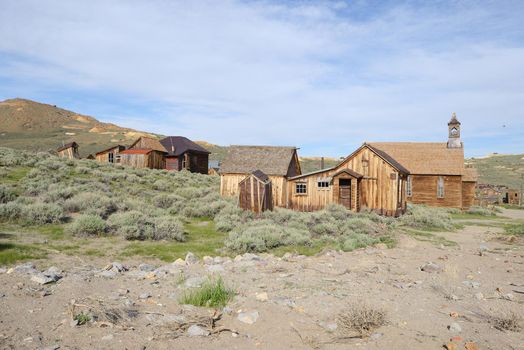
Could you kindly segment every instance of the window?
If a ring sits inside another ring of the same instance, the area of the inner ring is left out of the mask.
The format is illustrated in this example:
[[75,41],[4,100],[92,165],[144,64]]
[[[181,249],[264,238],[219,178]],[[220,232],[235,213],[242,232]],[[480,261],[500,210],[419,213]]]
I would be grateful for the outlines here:
[[295,188],[295,193],[298,194],[306,194],[307,192],[307,187],[306,183],[296,183]]
[[116,161],[116,163],[120,163],[121,159],[121,157],[118,153],[115,157]]
[[330,182],[326,180],[319,180],[318,179],[317,184],[318,189],[325,189],[329,188],[330,184]]
[[444,198],[444,181],[442,176],[439,176],[437,186],[437,198]]
[[110,152],[112,153],[108,153],[108,159],[109,163],[114,163],[114,153]]
[[408,175],[407,177],[406,184],[406,193],[407,197],[411,197],[412,195],[412,180],[411,176]]

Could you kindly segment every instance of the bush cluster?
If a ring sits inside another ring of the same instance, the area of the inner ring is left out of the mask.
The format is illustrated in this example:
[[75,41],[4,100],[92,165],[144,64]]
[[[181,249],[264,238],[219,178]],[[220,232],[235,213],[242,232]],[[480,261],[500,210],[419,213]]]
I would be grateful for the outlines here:
[[449,230],[453,229],[452,221],[449,210],[432,207],[428,207],[423,205],[408,205],[408,212],[400,218],[400,222],[409,227],[423,229],[436,229]]

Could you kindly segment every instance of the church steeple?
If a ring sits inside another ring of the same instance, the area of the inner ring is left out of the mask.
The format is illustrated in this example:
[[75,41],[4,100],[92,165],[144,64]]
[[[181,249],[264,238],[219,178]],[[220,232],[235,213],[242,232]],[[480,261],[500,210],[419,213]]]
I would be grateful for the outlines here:
[[448,148],[462,148],[462,143],[460,137],[460,127],[461,123],[457,120],[456,113],[453,113],[451,119],[448,123]]

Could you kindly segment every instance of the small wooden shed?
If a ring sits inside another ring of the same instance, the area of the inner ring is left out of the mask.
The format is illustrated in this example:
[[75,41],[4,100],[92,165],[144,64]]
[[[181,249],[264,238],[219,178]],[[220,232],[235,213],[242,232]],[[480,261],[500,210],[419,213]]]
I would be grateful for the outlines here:
[[509,189],[506,193],[504,199],[504,203],[506,203],[512,205],[521,205],[521,192],[515,189]]
[[116,145],[109,148],[96,153],[96,159],[98,162],[105,163],[120,163],[120,152],[125,151],[126,147],[122,145]]
[[238,184],[239,188],[239,204],[242,209],[251,211],[258,213],[268,210],[273,210],[272,185],[269,176],[259,170],[256,170]]
[[61,158],[74,159],[78,159],[80,158],[78,150],[79,146],[76,142],[72,142],[64,145],[56,150],[59,157]]

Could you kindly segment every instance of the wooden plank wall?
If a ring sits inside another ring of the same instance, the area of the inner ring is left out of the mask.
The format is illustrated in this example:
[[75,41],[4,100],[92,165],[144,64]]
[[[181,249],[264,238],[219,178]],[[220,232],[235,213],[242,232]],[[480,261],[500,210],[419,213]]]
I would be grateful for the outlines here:
[[149,158],[147,154],[121,154],[121,164],[124,165],[133,167],[138,168],[145,168],[147,167],[147,163]]
[[153,150],[148,154],[147,161],[147,167],[153,169],[165,169],[165,153]]
[[462,182],[462,209],[467,209],[474,205],[475,197],[476,182]]
[[208,174],[208,154],[196,153],[190,153],[189,156],[190,161],[189,162],[189,166],[188,170],[192,172],[204,174]]
[[73,148],[71,147],[64,150],[57,152],[59,157],[62,158],[73,159],[77,158],[76,159],[80,158],[78,152]]
[[437,198],[437,186],[439,175],[411,175],[412,187],[412,196],[407,198],[408,202],[416,204],[424,204],[429,206],[462,208],[462,177],[459,175],[442,176],[444,180],[444,198]]
[[239,204],[241,208],[245,210],[249,210],[258,213],[267,210],[271,208],[271,185],[263,183],[253,176],[250,176],[244,180],[240,182],[239,187]]
[[117,163],[117,157],[119,154],[119,149],[120,148],[116,147],[114,148],[102,153],[96,154],[96,161],[102,163],[108,163],[109,161],[109,153],[113,153],[114,155],[114,162]]
[[[244,174],[228,174],[221,174],[221,195],[227,197],[237,197],[239,193],[239,183],[245,178],[250,175]],[[275,206],[282,207],[286,207],[286,199],[287,183],[286,179],[282,176],[276,176],[270,175],[269,178],[272,184],[272,192],[273,202]]]

